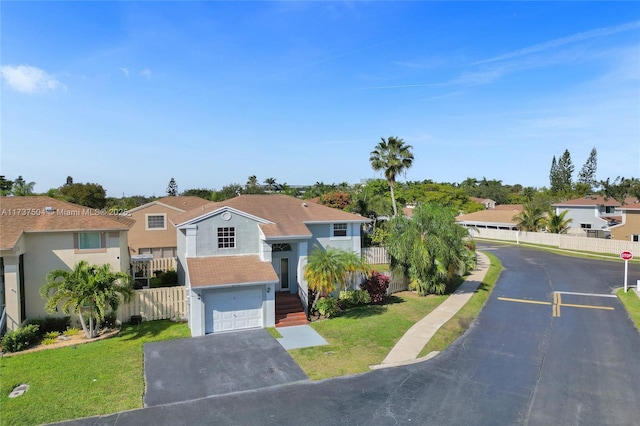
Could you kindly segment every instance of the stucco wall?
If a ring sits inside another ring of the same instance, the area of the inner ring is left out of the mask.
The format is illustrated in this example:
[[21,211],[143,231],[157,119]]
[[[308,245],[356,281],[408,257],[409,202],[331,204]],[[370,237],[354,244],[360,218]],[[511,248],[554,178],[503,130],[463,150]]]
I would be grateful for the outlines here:
[[565,220],[572,219],[569,227],[581,229],[581,224],[591,224],[591,229],[597,230],[609,228],[606,221],[597,217],[598,213],[598,208],[595,206],[590,206],[588,207],[571,207],[573,208],[557,207],[557,213],[559,214],[563,211],[567,210],[568,212],[565,217]]
[[[260,236],[258,226],[258,222],[243,216],[230,212],[226,212],[208,218],[197,223],[198,230],[196,243],[198,256],[230,256],[250,254],[259,254],[259,242]],[[236,247],[219,249],[217,231],[219,227],[234,227]],[[228,220],[222,219],[227,216]]]
[[[181,211],[160,205],[153,205],[131,213],[131,218],[136,221],[129,232],[129,246],[133,254],[138,254],[140,248],[152,248],[173,247],[177,247],[176,236],[176,229],[170,220],[180,214]],[[165,214],[165,229],[146,229],[147,223],[147,215]]]
[[330,247],[354,252],[360,254],[360,223],[349,223],[348,228],[347,237],[332,237],[333,228],[333,224],[311,224],[307,225],[314,237],[309,242],[309,251],[312,251],[316,245],[326,249]]
[[632,241],[632,235],[640,235],[640,211],[626,211],[625,218],[625,223],[621,225],[610,228],[612,238],[617,240]]

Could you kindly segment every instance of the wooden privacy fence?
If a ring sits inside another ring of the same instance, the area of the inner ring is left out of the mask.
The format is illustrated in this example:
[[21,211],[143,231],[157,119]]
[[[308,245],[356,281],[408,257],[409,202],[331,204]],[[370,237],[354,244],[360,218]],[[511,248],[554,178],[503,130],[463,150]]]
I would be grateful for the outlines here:
[[388,264],[390,261],[385,247],[366,247],[361,249],[362,256],[368,263],[373,264]]
[[186,291],[184,286],[178,286],[176,287],[170,287],[136,290],[129,303],[122,303],[118,309],[117,319],[121,322],[129,322],[132,315],[137,315],[146,321],[165,319],[180,319],[186,317]]
[[401,291],[405,291],[409,289],[409,279],[405,274],[401,273],[390,272],[384,274],[390,277],[389,287],[387,290],[387,296]]
[[175,256],[170,258],[155,258],[151,260],[150,266],[150,270],[153,274],[153,272],[159,270],[165,272],[171,270],[177,270],[177,264]]

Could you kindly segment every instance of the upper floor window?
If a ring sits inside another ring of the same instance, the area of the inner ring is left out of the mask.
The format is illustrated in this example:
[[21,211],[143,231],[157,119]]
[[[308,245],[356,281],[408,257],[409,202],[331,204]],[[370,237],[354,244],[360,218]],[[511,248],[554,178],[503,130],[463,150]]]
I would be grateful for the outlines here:
[[583,229],[591,229],[591,224],[587,223],[581,223],[580,226]]
[[347,235],[347,224],[345,223],[335,223],[337,224],[333,224],[333,237],[346,237]]
[[631,237],[632,242],[638,242],[640,241],[639,236],[640,238],[640,235],[636,234],[633,234]]
[[235,227],[221,227],[217,229],[218,244],[218,248],[236,248],[235,241]]
[[608,214],[613,214],[615,211],[615,206],[605,206],[605,213]]
[[165,216],[164,214],[156,214],[152,215],[150,214],[146,216],[147,221],[146,225],[147,225],[146,229],[166,229]]
[[78,249],[83,250],[99,249],[102,248],[102,240],[100,232],[87,232],[83,233],[78,233]]

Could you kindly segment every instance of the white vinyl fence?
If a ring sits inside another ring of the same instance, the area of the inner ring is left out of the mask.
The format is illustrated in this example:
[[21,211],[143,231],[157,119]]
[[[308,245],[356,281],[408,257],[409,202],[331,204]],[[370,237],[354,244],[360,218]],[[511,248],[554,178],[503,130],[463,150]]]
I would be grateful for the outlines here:
[[133,315],[141,316],[142,320],[147,321],[166,319],[180,319],[186,317],[186,293],[184,285],[183,286],[171,287],[137,290],[136,289],[129,303],[122,303],[118,309],[117,319],[121,322],[129,322]]
[[392,273],[387,274],[390,278],[389,287],[387,291],[387,296],[401,291],[405,291],[409,289],[409,280],[407,276],[401,273],[390,272]]
[[640,243],[636,242],[609,239],[595,238],[591,238],[577,235],[534,232],[515,231],[488,229],[470,229],[470,233],[474,238],[481,239],[491,239],[515,242],[520,243],[529,243],[554,246],[566,250],[585,251],[597,253],[619,254],[623,251],[630,251],[636,255],[640,255]]

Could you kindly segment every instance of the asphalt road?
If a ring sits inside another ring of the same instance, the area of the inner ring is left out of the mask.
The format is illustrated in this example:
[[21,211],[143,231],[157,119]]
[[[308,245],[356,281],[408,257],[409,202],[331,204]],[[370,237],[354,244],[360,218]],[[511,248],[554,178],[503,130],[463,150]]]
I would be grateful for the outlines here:
[[[145,424],[194,425],[199,424],[242,425],[482,425],[637,425],[640,418],[640,336],[618,300],[607,296],[623,283],[623,263],[578,259],[523,248],[496,246],[481,246],[496,255],[503,261],[504,270],[487,304],[467,333],[442,354],[423,363],[374,371],[360,375],[314,382],[304,382],[147,408],[108,416],[73,421],[68,424],[140,425]],[[640,268],[634,265],[629,270],[630,280],[640,279]],[[568,292],[593,294],[579,296]]]

